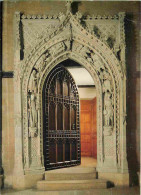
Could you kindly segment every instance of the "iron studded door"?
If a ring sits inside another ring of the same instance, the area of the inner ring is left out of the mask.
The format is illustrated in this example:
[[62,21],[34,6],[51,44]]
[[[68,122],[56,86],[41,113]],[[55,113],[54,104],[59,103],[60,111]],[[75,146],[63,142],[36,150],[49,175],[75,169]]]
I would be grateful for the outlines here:
[[47,170],[65,167],[72,166],[80,164],[81,158],[80,143],[79,108],[79,97],[77,88],[73,78],[67,70],[67,69],[62,66],[57,66],[48,75],[44,85],[43,92],[43,122],[44,126],[43,131],[43,142],[44,160],[45,170]]

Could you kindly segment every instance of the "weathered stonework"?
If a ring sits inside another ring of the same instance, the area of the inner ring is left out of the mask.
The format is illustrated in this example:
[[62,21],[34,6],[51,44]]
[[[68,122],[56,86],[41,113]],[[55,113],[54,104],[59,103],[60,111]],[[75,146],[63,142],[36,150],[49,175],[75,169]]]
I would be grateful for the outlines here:
[[[88,70],[95,82],[97,91],[97,165],[97,172],[128,173],[126,150],[126,76],[125,53],[124,13],[120,13],[116,16],[88,16],[84,18],[78,11],[74,16],[68,9],[65,15],[61,13],[57,16],[38,15],[38,16],[25,15],[20,13],[15,13],[15,59],[14,76],[15,114],[15,167],[14,174],[18,175],[35,174],[44,173],[43,140],[42,107],[42,91],[44,82],[49,72],[58,64],[66,59],[70,59],[77,62],[83,66]],[[109,33],[109,28],[111,29]]]

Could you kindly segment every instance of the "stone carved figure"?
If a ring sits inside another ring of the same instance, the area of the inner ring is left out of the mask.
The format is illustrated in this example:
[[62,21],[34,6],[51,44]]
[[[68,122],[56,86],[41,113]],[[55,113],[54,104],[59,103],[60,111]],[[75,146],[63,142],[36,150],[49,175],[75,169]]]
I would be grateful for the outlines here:
[[104,81],[103,82],[103,92],[108,92],[109,90],[110,94],[112,92],[111,79],[110,74],[108,72],[104,71],[103,76]]
[[108,92],[106,92],[104,98],[104,126],[109,126],[107,127],[112,126],[113,126],[113,107],[112,103],[111,94]]
[[30,103],[29,107],[30,109],[30,127],[34,128],[37,127],[37,117],[36,102],[36,98],[34,94],[31,94],[31,98],[30,96],[31,100],[29,101]]
[[28,109],[29,113],[28,112],[29,120],[29,137],[33,137],[37,136],[37,132],[38,120],[38,115],[37,100],[36,96],[37,96],[38,78],[38,74],[35,69],[34,71],[33,69],[29,82],[28,91],[29,95],[29,99],[28,103],[29,111]]
[[[46,66],[48,62],[50,55],[49,51],[47,49],[46,54],[45,52],[42,56],[42,59],[38,66],[38,74],[42,72]],[[44,66],[41,66],[41,62],[43,65]],[[39,77],[38,76],[38,78],[39,78]]]
[[60,22],[64,22],[63,21],[65,17],[65,15],[61,12],[60,12],[58,17],[59,17]]
[[94,54],[95,55],[91,55],[92,60],[97,71],[100,72],[101,72],[101,68],[103,71],[105,68],[102,61],[99,56]]
[[29,107],[29,137],[33,137],[37,136],[37,132],[38,120],[38,111],[36,103],[36,97],[34,93],[33,92],[30,96],[29,103],[28,101]]
[[64,42],[64,43],[66,47],[66,51],[67,49],[69,51],[71,48],[71,41],[69,39]]
[[91,61],[91,51],[87,48],[83,46],[80,51],[85,58],[89,61]]
[[37,85],[38,79],[37,75],[38,75],[35,70],[33,70],[30,78],[28,89],[29,92],[37,93]]
[[56,46],[55,44],[53,48],[52,46],[49,50],[50,55],[53,57],[59,54],[63,51],[65,51],[65,46],[64,42],[62,42],[58,43]]
[[75,41],[74,43],[73,41],[73,51],[76,51],[77,53],[81,53],[82,57],[83,55],[85,59],[87,59],[90,63],[92,61],[91,58],[91,50],[90,52],[89,48],[87,48],[84,46],[80,44]]
[[99,74],[102,75],[103,90],[104,100],[104,113],[103,111],[104,117],[104,134],[105,136],[109,136],[112,135],[113,130],[114,114],[113,116],[114,111],[113,106],[113,101],[112,97],[113,91],[111,80],[112,81],[110,73],[106,71],[106,68],[104,71]]

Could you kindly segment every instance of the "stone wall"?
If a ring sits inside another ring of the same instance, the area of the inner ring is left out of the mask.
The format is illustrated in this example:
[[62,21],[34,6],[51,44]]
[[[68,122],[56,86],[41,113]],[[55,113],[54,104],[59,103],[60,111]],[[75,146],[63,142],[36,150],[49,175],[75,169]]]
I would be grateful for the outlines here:
[[[139,83],[140,83],[139,66],[139,2],[84,2],[73,3],[73,9],[74,13],[77,9],[83,14],[98,15],[113,15],[119,12],[126,12],[127,15],[125,19],[126,29],[126,38],[127,50],[126,54],[127,60],[127,84],[128,88],[127,103],[127,139],[129,168],[130,168],[132,175],[134,175],[134,171],[139,171],[139,161],[140,157],[139,146],[139,130],[140,110],[139,106],[140,104],[140,100],[139,96],[140,92]],[[52,2],[40,1],[30,1],[26,2],[22,1],[16,2],[8,1],[3,2],[3,71],[13,71],[14,63],[14,49],[13,45],[14,41],[13,30],[13,20],[15,11],[22,12],[26,14],[47,14],[52,15],[61,12],[65,13],[66,9],[65,2],[61,1]],[[14,164],[14,98],[14,93],[13,78],[4,78],[2,84],[2,91],[3,95],[2,108],[3,115],[2,122],[2,144],[3,166],[5,177],[5,186],[10,187],[12,184],[12,176]],[[131,182],[136,182],[136,179],[133,181],[131,177]]]

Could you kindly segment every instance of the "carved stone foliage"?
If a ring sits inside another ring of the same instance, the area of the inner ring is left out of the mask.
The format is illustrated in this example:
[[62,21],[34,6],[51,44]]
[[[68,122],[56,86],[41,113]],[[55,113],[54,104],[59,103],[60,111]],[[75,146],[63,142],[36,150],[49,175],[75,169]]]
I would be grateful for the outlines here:
[[[124,54],[123,57],[121,53],[125,52],[124,51],[125,40],[124,33],[124,13],[119,13],[119,15],[111,16],[85,16],[85,17],[79,12],[78,11],[74,17],[83,25],[83,26],[87,31],[93,35],[94,35],[112,49],[115,54],[120,61],[124,61]],[[21,22],[23,30],[23,46],[25,54],[27,57],[26,53],[30,50],[34,48],[39,42],[47,37],[50,37],[59,27],[61,22],[63,22],[66,16],[62,13],[58,13],[60,14],[54,16],[46,15],[26,15],[22,14],[21,17]],[[68,16],[69,14],[71,12],[68,12]],[[120,30],[121,34],[119,32]]]
[[24,47],[25,57],[29,50],[33,49],[40,40],[46,38],[46,36],[49,36],[57,27],[58,29],[59,22],[59,18],[48,18],[48,23],[46,17],[41,19],[42,18],[38,18],[37,20],[36,16],[28,17],[28,18],[24,15],[22,16],[23,32]]
[[[65,17],[64,13],[57,16],[31,16],[22,15],[21,22],[23,25],[23,39],[25,56],[21,63],[22,71],[20,75],[22,79],[22,94],[23,126],[23,147],[25,163],[24,168],[25,170],[35,167],[43,167],[43,137],[42,112],[42,90],[44,82],[49,72],[59,63],[67,59],[72,59],[85,67],[90,73],[95,81],[97,92],[97,120],[98,164],[99,169],[102,169],[102,166],[106,165],[108,156],[112,156],[115,161],[115,169],[121,168],[121,152],[120,134],[123,128],[122,107],[125,107],[120,97],[123,92],[122,86],[124,83],[123,78],[125,75],[125,60],[124,51],[125,47],[124,42],[124,18],[122,13],[121,16],[107,17],[88,16],[84,18],[79,12],[74,15],[68,10]],[[118,33],[119,25],[121,33]],[[34,147],[38,150],[33,150]],[[126,109],[124,109],[125,114]]]

